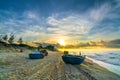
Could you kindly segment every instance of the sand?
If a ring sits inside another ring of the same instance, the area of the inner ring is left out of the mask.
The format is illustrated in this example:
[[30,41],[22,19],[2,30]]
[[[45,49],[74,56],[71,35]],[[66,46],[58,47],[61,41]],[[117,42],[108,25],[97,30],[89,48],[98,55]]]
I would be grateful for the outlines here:
[[9,53],[3,52],[5,53],[0,53],[0,80],[119,80],[120,78],[120,76],[114,73],[113,73],[106,69],[100,66],[92,61],[86,58],[84,63],[80,65],[76,65],[66,64],[63,62],[61,57],[63,54],[59,52],[53,52],[49,51],[49,55],[45,57],[43,58],[45,59],[40,59],[32,60],[28,58],[28,54],[32,51],[25,51],[22,53],[17,52],[11,53],[13,52]]

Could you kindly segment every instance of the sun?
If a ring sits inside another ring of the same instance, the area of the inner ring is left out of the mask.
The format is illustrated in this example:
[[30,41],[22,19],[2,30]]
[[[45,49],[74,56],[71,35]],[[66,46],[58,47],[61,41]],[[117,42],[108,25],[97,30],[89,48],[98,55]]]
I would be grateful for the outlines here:
[[65,45],[66,45],[65,41],[63,39],[59,39],[58,42],[59,44],[64,46]]

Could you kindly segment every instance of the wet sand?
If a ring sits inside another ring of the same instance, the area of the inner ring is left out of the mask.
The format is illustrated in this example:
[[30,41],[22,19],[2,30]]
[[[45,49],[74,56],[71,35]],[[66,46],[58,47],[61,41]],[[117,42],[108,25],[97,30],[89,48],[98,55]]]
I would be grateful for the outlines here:
[[[61,57],[62,55],[62,53],[58,52],[53,52],[49,51],[49,55],[45,57],[42,59],[32,60],[28,58],[28,54],[31,52],[29,51],[22,53],[12,53],[6,56],[2,57],[0,57],[0,60],[4,60],[2,61],[0,61],[0,80],[119,80],[120,78],[117,74],[111,72],[95,63],[94,63],[90,60],[86,58],[84,63],[80,65],[76,65],[66,64],[63,62]],[[3,54],[7,54],[9,53],[5,53]]]

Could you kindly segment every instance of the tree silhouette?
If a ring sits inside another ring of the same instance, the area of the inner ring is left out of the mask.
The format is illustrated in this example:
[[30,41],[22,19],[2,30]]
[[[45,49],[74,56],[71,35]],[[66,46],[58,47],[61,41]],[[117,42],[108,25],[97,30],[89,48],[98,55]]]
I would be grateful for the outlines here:
[[22,44],[23,42],[23,40],[21,36],[18,41],[19,44]]
[[14,34],[11,34],[9,40],[7,41],[11,44],[12,44],[15,37]]
[[3,36],[2,39],[7,42],[8,38],[8,35],[7,34]]
[[2,35],[0,35],[0,41],[2,41]]

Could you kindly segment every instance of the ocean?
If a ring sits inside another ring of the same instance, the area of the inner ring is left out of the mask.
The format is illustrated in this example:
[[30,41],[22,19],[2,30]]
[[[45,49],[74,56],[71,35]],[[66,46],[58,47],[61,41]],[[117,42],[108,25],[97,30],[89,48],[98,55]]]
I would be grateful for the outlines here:
[[108,70],[113,72],[119,75],[120,75],[120,50],[116,49],[115,51],[115,49],[103,50],[98,49],[97,51],[97,49],[93,50],[89,50],[91,49],[87,50],[73,49],[68,50],[70,49],[66,49],[69,51],[70,51],[71,54],[76,54],[74,53],[79,54],[80,50],[82,54],[82,55],[86,55],[88,59],[89,58],[90,59],[101,66],[107,68]]
[[87,55],[89,59],[93,60],[93,61],[101,66],[102,66],[115,73],[119,75],[120,75],[120,50],[108,50],[104,51],[95,51],[83,53],[83,54]]

